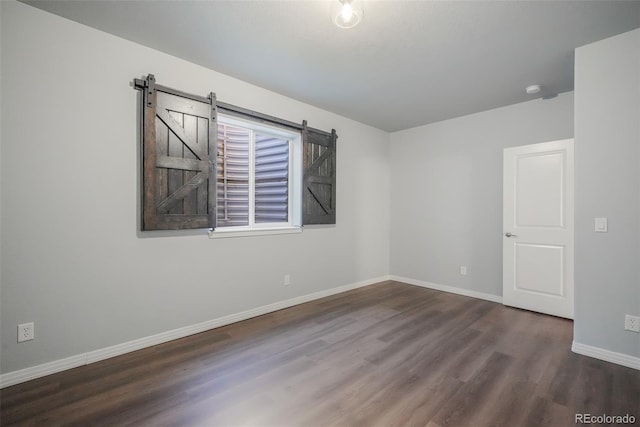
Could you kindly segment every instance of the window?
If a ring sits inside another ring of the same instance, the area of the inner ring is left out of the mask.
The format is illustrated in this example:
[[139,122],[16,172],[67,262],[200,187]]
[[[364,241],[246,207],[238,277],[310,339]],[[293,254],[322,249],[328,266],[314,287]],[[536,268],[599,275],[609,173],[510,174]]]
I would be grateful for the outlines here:
[[308,127],[306,121],[299,124],[217,101],[214,92],[205,97],[189,94],[157,84],[151,73],[144,79],[135,79],[134,87],[141,92],[140,117],[142,166],[141,171],[141,227],[142,231],[159,230],[212,229],[214,234],[232,236],[234,232],[264,234],[300,229],[301,224],[336,224],[336,131],[326,132]]
[[216,210],[216,228],[228,231],[300,226],[301,201],[300,192],[302,178],[301,173],[301,133],[223,115],[218,115],[217,133]]

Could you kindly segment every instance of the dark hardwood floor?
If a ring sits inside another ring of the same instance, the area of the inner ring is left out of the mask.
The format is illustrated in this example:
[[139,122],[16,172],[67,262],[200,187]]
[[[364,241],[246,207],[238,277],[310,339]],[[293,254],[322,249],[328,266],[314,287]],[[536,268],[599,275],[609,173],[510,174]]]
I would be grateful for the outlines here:
[[516,426],[573,426],[575,413],[618,415],[632,414],[640,426],[640,372],[571,353],[572,322],[484,301],[393,282],[386,282],[334,296],[11,387],[0,391],[1,426],[20,425],[190,426],[245,425],[274,426]]

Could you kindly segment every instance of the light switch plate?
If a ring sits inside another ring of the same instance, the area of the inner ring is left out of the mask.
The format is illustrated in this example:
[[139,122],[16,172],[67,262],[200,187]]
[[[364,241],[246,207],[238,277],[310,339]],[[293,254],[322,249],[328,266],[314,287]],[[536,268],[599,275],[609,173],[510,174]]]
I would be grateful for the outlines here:
[[608,232],[608,223],[607,218],[595,218],[594,221],[595,228],[595,232],[605,233]]

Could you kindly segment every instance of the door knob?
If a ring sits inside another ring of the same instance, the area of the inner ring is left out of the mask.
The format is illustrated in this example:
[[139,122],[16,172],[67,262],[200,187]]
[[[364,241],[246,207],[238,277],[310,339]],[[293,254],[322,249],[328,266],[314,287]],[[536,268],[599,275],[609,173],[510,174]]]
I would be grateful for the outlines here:
[[505,236],[508,237],[517,237],[517,235],[510,233],[512,232],[509,232],[505,233]]

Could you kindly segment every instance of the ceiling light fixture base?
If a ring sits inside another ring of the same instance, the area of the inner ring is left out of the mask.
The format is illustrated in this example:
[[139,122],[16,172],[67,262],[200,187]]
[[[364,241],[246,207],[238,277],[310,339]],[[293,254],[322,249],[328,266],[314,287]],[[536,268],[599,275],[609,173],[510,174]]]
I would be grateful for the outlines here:
[[359,24],[362,20],[364,15],[363,0],[333,0],[331,4],[331,19],[334,24],[340,28],[347,29],[352,28]]

